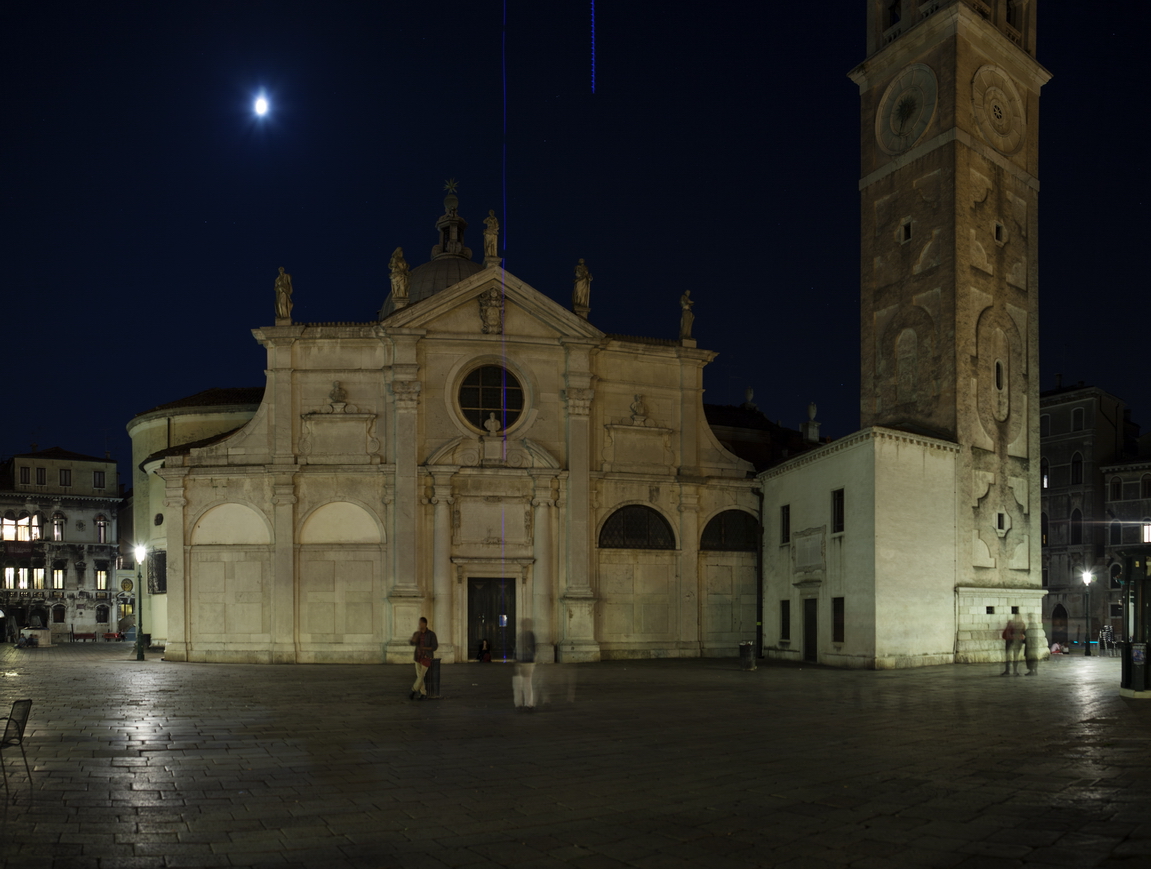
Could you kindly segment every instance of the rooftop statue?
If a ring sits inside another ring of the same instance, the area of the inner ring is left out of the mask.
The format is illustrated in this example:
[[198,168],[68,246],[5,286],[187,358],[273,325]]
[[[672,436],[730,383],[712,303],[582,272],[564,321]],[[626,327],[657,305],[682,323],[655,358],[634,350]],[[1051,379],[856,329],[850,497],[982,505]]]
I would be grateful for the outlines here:
[[585,260],[580,258],[575,269],[575,273],[572,302],[574,307],[579,306],[588,307],[590,302],[590,284],[593,278],[585,264]]
[[409,266],[404,257],[402,247],[397,247],[394,251],[389,262],[391,287],[393,302],[409,300],[410,271]]
[[285,272],[285,268],[281,266],[279,270],[279,274],[275,281],[275,290],[276,296],[275,313],[277,320],[289,320],[293,306],[291,275]]
[[691,339],[691,333],[694,320],[694,315],[691,310],[694,303],[690,298],[690,289],[681,296],[680,303],[682,311],[681,315],[680,332],[680,339],[683,340]]
[[494,210],[489,210],[489,215],[483,222],[485,226],[484,235],[484,249],[485,257],[497,257],[499,223],[494,213]]

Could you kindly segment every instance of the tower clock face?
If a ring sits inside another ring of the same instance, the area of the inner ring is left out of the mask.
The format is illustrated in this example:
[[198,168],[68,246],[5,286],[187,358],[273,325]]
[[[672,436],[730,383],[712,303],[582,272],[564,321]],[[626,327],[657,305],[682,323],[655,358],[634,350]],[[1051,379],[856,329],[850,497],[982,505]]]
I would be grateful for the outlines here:
[[1022,102],[1012,80],[998,67],[987,65],[977,70],[972,83],[972,99],[974,115],[980,130],[988,142],[999,151],[1009,155],[1017,150],[1021,142],[1024,128],[1024,116]]
[[931,68],[923,64],[912,64],[899,73],[886,89],[880,101],[876,119],[876,136],[880,149],[889,154],[899,154],[913,147],[922,136],[933,118],[938,100],[937,79]]

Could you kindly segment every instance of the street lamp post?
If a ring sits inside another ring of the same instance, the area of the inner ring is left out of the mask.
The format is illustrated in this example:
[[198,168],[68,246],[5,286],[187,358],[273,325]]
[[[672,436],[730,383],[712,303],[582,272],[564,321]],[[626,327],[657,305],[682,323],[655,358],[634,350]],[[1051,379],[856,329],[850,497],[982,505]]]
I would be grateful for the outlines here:
[[1091,591],[1091,583],[1094,577],[1089,571],[1085,571],[1082,576],[1086,591],[1085,628],[1085,656],[1091,656],[1091,609],[1090,605]]
[[137,545],[134,550],[137,566],[136,600],[137,604],[136,623],[136,661],[144,661],[143,628],[142,614],[143,610],[143,589],[141,580],[142,564],[146,556],[146,548],[142,545]]

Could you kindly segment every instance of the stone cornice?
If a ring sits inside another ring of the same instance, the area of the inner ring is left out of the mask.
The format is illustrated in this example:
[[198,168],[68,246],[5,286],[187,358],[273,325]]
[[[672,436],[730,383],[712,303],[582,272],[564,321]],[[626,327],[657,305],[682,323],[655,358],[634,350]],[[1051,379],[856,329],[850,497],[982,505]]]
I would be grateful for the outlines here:
[[824,446],[788,460],[757,475],[756,480],[764,480],[787,473],[805,465],[820,461],[833,455],[871,441],[887,440],[900,442],[956,454],[960,452],[960,446],[952,442],[882,427],[874,426],[859,431]]

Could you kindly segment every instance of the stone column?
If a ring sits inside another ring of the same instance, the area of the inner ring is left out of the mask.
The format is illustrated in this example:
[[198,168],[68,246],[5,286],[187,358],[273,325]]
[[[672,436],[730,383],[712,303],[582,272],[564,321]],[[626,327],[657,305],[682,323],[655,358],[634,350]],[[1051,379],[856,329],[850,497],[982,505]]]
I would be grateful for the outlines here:
[[[189,652],[188,615],[191,604],[189,580],[190,572],[190,551],[185,542],[184,509],[188,503],[184,495],[184,484],[188,468],[166,468],[159,473],[165,482],[164,501],[164,522],[167,538],[167,586],[168,590],[167,635],[165,650],[165,659],[175,661],[186,661]],[[141,498],[142,505],[148,503]]]
[[536,663],[553,663],[556,659],[554,600],[555,590],[558,583],[553,551],[552,509],[555,504],[552,489],[554,476],[536,476],[534,497],[532,503],[534,509],[533,524],[533,617],[536,640]]
[[432,629],[436,631],[439,642],[438,656],[447,662],[455,662],[457,646],[452,619],[453,567],[451,559],[452,528],[451,523],[452,487],[451,483],[452,471],[438,473],[433,476],[433,495],[430,500],[434,510],[433,553],[433,577],[434,609]]
[[706,641],[705,626],[706,589],[702,586],[699,574],[699,535],[698,510],[699,494],[697,486],[681,486],[679,498],[680,520],[679,524],[680,546],[678,573],[679,620],[678,641],[683,644],[695,644],[702,655]]
[[595,636],[595,599],[591,586],[591,574],[590,431],[590,406],[595,392],[590,388],[567,388],[564,392],[567,409],[567,454],[569,474],[567,511],[567,581],[561,617],[563,635],[560,645],[560,661],[599,661],[599,648]]
[[272,663],[295,663],[297,659],[295,546],[294,539],[296,497],[291,473],[276,473],[273,477],[273,525],[274,533],[271,572],[271,591],[270,600],[272,631]]
[[388,593],[392,616],[391,637],[385,653],[389,662],[404,662],[411,659],[411,649],[408,640],[421,616],[435,617],[422,611],[424,603],[419,584],[417,554],[420,543],[418,536],[418,513],[421,501],[418,485],[418,466],[417,417],[421,383],[414,378],[392,381],[391,389],[394,399],[394,449],[395,485],[391,524],[392,575]]

